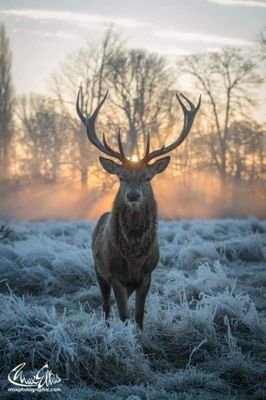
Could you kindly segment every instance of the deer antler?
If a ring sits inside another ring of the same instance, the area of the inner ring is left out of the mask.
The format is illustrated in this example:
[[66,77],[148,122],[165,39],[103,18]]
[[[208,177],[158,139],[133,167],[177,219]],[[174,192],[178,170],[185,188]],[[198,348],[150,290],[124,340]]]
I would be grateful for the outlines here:
[[90,117],[85,117],[82,112],[80,108],[80,95],[83,102],[82,92],[82,88],[80,88],[78,93],[76,105],[77,114],[85,126],[86,127],[87,135],[89,140],[94,146],[107,155],[111,157],[117,158],[119,160],[124,164],[127,160],[123,148],[121,137],[120,128],[117,135],[118,142],[119,152],[111,148],[111,147],[107,144],[104,133],[102,143],[98,138],[96,134],[95,127],[95,122],[98,114],[108,95],[108,90],[105,95],[93,113]]
[[[180,135],[178,137],[173,143],[167,146],[163,145],[160,149],[150,152],[150,137],[148,133],[145,153],[143,159],[139,160],[139,163],[147,163],[153,159],[168,153],[178,147],[185,139],[188,135],[192,127],[196,115],[201,105],[201,95],[195,108],[194,104],[185,96],[181,92],[180,95],[176,94],[177,99],[184,113],[184,119],[183,128]],[[108,95],[108,90],[93,113],[90,117],[85,117],[82,112],[79,105],[80,103],[80,96],[82,97],[81,101],[83,102],[82,92],[82,88],[80,88],[78,93],[76,105],[77,113],[83,123],[86,127],[88,138],[93,145],[108,156],[113,157],[119,160],[124,164],[128,163],[131,164],[130,160],[127,159],[125,155],[121,139],[121,134],[119,128],[117,136],[119,152],[111,148],[106,141],[104,133],[102,143],[97,137],[95,129],[95,121],[100,110]],[[187,109],[180,96],[184,98],[191,108]]]
[[[185,139],[188,135],[191,129],[196,115],[200,107],[201,103],[201,95],[199,98],[196,108],[193,103],[184,95],[180,92],[180,96],[177,93],[176,96],[178,101],[182,108],[184,115],[184,121],[183,128],[180,135],[178,137],[173,143],[167,146],[163,145],[161,148],[150,153],[149,150],[149,134],[148,136],[146,149],[144,158],[142,159],[147,163],[154,158],[159,157],[163,155],[168,153],[178,147]],[[186,100],[190,107],[188,110],[185,105],[179,97],[182,96]]]

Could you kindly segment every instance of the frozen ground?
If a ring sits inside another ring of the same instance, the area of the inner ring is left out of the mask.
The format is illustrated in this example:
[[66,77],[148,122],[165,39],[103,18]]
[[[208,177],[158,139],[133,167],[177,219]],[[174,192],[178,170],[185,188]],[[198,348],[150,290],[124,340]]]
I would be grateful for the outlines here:
[[[82,222],[40,222],[36,223],[16,222],[10,223],[11,235],[0,242],[0,291],[1,303],[0,326],[0,358],[2,398],[31,399],[38,398],[76,400],[94,399],[105,400],[155,400],[266,399],[266,345],[265,341],[266,301],[266,223],[253,219],[243,220],[228,220],[159,222],[161,260],[153,276],[152,286],[147,301],[144,333],[137,332],[133,322],[126,326],[118,320],[116,306],[112,305],[112,316],[109,329],[105,324],[101,311],[101,300],[95,277],[90,249],[93,224]],[[27,371],[37,371],[48,359],[50,368],[62,378],[60,394],[26,394],[13,397],[7,391],[7,373],[21,362],[27,362]],[[133,311],[134,301],[133,297],[130,303]]]

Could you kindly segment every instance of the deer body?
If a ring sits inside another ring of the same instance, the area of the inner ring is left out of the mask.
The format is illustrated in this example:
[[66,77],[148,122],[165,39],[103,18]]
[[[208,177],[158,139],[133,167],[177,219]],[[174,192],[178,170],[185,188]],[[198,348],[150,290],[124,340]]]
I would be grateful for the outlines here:
[[79,107],[80,90],[77,100],[77,113],[86,127],[88,138],[99,150],[111,157],[118,159],[122,164],[116,163],[110,159],[99,157],[102,167],[110,174],[116,175],[120,181],[120,186],[113,204],[112,211],[101,216],[94,230],[92,240],[92,248],[97,278],[103,299],[103,309],[107,320],[110,312],[110,300],[111,288],[113,289],[117,304],[120,317],[123,321],[129,319],[128,306],[128,297],[136,290],[135,319],[139,327],[143,329],[144,308],[151,281],[151,274],[159,261],[159,247],[157,237],[157,206],[153,193],[151,183],[152,178],[166,169],[170,160],[170,156],[163,157],[149,165],[149,161],[154,158],[159,157],[173,150],[183,142],[190,130],[197,112],[200,106],[200,98],[196,108],[183,94],[182,96],[190,106],[190,111],[185,106],[177,94],[177,98],[184,112],[184,125],[181,133],[174,143],[168,146],[164,146],[160,149],[150,152],[150,142],[148,137],[144,158],[136,162],[128,160],[125,156],[119,130],[118,135],[118,142],[119,152],[112,149],[107,143],[104,136],[101,143],[95,132],[95,121],[99,111],[105,101],[107,93],[90,118],[85,118]]
[[108,319],[110,306],[109,302],[111,285],[113,287],[121,319],[125,321],[128,317],[127,299],[136,289],[136,321],[142,329],[143,324],[144,304],[149,289],[151,278],[151,273],[157,265],[159,257],[159,250],[156,227],[157,227],[157,206],[153,195],[148,197],[138,209],[134,209],[122,200],[119,192],[114,202],[112,212],[104,214],[99,220],[94,231],[92,245],[97,277],[101,288],[104,301],[104,313]]

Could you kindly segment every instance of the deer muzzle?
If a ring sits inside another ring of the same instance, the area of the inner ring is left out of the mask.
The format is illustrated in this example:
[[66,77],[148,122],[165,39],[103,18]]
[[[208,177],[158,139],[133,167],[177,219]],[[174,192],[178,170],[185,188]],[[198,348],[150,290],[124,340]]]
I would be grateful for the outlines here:
[[126,195],[126,199],[127,203],[132,204],[132,205],[140,202],[142,197],[140,191],[137,189],[131,189],[127,191]]

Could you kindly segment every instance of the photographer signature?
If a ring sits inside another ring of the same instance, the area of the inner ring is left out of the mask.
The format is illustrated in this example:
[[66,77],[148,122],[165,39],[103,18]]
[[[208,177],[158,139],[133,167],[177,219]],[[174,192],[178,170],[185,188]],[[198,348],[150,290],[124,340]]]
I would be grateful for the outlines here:
[[34,376],[27,378],[24,376],[24,372],[23,370],[26,364],[26,362],[20,364],[13,369],[9,372],[8,377],[9,382],[17,386],[24,387],[30,387],[39,389],[43,387],[48,387],[54,384],[61,382],[61,379],[48,368],[48,363],[45,364]]

